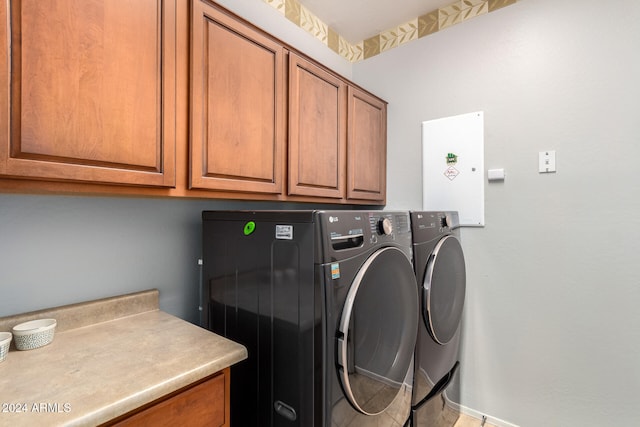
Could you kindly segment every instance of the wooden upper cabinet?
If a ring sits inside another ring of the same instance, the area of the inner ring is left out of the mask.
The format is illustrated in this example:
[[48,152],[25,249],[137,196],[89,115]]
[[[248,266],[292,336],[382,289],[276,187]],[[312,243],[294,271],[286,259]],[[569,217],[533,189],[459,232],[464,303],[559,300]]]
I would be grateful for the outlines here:
[[289,181],[288,194],[295,195],[339,198],[345,198],[346,144],[346,85],[342,80],[291,52],[289,59],[289,142],[288,175]]
[[387,106],[385,102],[359,89],[350,86],[348,90],[348,115],[349,119],[348,130],[348,138],[347,197],[351,199],[366,200],[378,203],[386,203],[386,140]]
[[117,194],[378,205],[386,203],[386,103],[210,0],[0,0],[0,190]]
[[176,0],[97,1],[77,0],[8,0],[0,3],[0,138],[0,175],[33,179],[59,180],[167,187],[175,186],[176,68]]
[[190,188],[280,194],[283,190],[285,151],[285,123],[284,50],[282,46],[262,33],[206,1],[194,0],[192,12],[191,69],[191,103]]

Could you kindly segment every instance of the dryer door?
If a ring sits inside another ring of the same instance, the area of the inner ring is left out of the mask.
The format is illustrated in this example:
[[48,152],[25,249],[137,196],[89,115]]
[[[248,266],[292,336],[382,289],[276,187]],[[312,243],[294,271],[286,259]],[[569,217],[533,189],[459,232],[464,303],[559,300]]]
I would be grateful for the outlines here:
[[412,265],[403,252],[396,248],[388,247],[380,250],[371,255],[359,270],[349,290],[343,309],[338,334],[337,362],[340,379],[345,393],[353,406],[365,415],[376,415],[387,409],[400,391],[411,364],[416,340],[419,317],[418,289]]
[[442,345],[447,344],[454,336],[459,326],[461,320],[465,296],[466,284],[466,273],[463,252],[459,241],[454,235],[448,235],[438,242],[428,261],[423,283],[423,317],[430,334],[436,342]]

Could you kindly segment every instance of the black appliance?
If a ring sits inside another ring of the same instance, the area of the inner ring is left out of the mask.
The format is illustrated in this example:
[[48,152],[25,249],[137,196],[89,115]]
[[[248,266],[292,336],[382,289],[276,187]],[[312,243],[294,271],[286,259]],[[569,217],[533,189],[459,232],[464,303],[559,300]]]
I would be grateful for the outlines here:
[[459,220],[457,212],[411,212],[414,264],[420,297],[421,309],[420,323],[415,351],[414,380],[411,421],[413,427],[453,427],[459,417],[459,396],[448,396],[459,392],[459,356],[461,332],[461,324],[466,288],[466,272],[464,256],[459,238]]
[[203,216],[203,326],[246,346],[249,358],[231,367],[231,425],[236,426],[324,426],[343,427],[361,418],[381,425],[401,427],[410,417],[412,366],[419,314],[417,287],[411,259],[411,236],[408,212],[360,211],[204,211]]

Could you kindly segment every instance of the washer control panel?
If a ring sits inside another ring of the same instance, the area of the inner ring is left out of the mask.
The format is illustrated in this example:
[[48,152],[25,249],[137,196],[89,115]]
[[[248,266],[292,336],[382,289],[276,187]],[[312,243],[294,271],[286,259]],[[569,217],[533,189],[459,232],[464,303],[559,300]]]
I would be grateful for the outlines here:
[[425,229],[435,229],[440,232],[445,232],[454,225],[454,221],[453,217],[455,213],[449,212],[420,212],[414,214],[413,220],[414,222],[414,229],[422,230]]
[[400,240],[410,239],[411,232],[408,212],[361,211],[346,211],[344,212],[325,212],[325,218],[326,230],[331,240],[331,244],[334,250],[340,250],[377,244],[385,242],[396,242]]
[[411,215],[411,224],[414,241],[425,241],[446,234],[451,233],[454,229],[458,227],[458,213],[454,211],[433,211],[431,212],[426,211],[422,212],[413,212]]

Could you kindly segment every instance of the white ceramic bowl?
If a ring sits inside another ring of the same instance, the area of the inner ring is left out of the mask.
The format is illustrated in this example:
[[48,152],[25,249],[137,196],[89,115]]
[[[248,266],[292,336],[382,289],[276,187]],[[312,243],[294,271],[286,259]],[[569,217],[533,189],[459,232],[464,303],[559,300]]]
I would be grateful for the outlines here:
[[19,350],[29,350],[38,348],[46,345],[52,342],[57,323],[55,319],[40,319],[19,324],[13,327],[12,331],[16,347]]
[[12,334],[9,332],[0,332],[0,362],[4,361],[9,350],[9,348],[12,338]]

